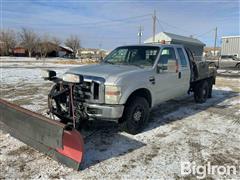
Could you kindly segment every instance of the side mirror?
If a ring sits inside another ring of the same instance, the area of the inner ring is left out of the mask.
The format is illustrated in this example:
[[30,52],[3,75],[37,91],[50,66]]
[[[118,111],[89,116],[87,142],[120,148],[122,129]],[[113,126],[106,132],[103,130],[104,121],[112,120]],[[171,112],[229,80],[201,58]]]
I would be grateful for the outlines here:
[[163,71],[170,72],[172,72],[177,73],[178,71],[178,67],[177,60],[173,59],[169,59],[167,63],[168,64],[160,64],[162,63],[157,64],[157,73],[159,73]]
[[56,72],[52,70],[42,70],[41,75],[44,80],[52,80],[55,76],[56,78]]
[[178,71],[178,69],[177,60],[171,59],[169,59],[167,64],[167,68],[168,72],[172,72],[177,73]]
[[163,64],[159,63],[158,65],[157,63],[157,73],[159,73],[163,71],[166,71],[167,69],[167,64]]

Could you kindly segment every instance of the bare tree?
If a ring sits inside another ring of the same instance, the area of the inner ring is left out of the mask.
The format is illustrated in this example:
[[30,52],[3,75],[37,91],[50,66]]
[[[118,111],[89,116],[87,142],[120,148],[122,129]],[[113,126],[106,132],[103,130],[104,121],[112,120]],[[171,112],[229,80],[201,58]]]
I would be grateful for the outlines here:
[[59,38],[55,37],[52,38],[52,43],[55,44],[55,49],[54,49],[57,53],[60,49],[61,40]]
[[45,58],[47,55],[51,50],[50,40],[48,35],[45,35],[41,38],[39,38],[38,43],[38,45],[40,56]]
[[15,46],[16,44],[16,35],[14,31],[9,29],[7,30],[2,30],[0,33],[0,54],[3,55],[9,55]]
[[22,28],[21,32],[19,34],[20,39],[21,43],[24,47],[25,48],[28,50],[29,57],[31,57],[33,53],[37,46],[38,42],[39,39],[37,34],[32,30],[24,28]]
[[37,41],[36,51],[40,56],[45,58],[47,55],[49,53],[53,51],[54,51],[58,52],[60,43],[60,42],[61,41],[56,38],[55,37],[51,38],[46,34],[43,36],[38,38]]
[[65,45],[69,47],[73,50],[74,57],[75,59],[77,51],[80,47],[80,38],[79,40],[78,36],[74,35],[71,35],[70,37],[66,39],[65,44]]

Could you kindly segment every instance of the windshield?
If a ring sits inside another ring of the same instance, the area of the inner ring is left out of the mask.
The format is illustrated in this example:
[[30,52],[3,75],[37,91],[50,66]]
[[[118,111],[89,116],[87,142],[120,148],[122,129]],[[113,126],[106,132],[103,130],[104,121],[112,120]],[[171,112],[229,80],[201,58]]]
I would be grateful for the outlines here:
[[123,46],[125,47],[121,47],[117,48],[110,53],[104,60],[103,62],[105,63],[114,64],[128,65],[145,66],[153,66],[154,63],[156,59],[160,48],[159,47],[149,46]]

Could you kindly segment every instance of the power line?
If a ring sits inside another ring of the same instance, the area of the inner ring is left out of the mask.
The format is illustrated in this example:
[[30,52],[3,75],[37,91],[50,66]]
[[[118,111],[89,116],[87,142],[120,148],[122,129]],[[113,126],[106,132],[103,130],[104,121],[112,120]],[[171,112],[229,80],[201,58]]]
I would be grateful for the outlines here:
[[[39,28],[57,28],[57,27],[66,29],[67,28],[72,28],[72,26],[75,26],[83,28],[98,27],[109,26],[107,27],[124,26],[136,26],[128,23],[139,22],[137,21],[141,20],[141,22],[145,21],[149,21],[149,18],[145,18],[147,17],[138,20],[132,21],[121,21],[111,22],[99,24],[94,24],[84,25],[86,26],[81,25],[81,26],[76,23],[66,24],[54,24],[54,23],[48,26],[48,24],[41,23],[33,24],[27,23],[26,26],[42,26]],[[25,24],[21,22],[14,22],[14,25],[18,25],[25,26]]]
[[203,33],[199,34],[195,34],[192,36],[199,37],[203,36],[211,32],[213,32],[214,28],[211,28],[211,29]]
[[174,28],[175,29],[179,29],[180,31],[184,31],[191,32],[183,28],[181,28],[177,26],[172,25],[162,20],[159,20],[158,18],[159,24],[161,22],[165,24],[170,27]]
[[[144,14],[142,15],[134,16],[118,19],[112,19],[100,21],[87,23],[79,23],[77,22],[69,24],[65,23],[64,24],[65,25],[77,25],[78,27],[80,26],[84,27],[84,26],[86,27],[100,25],[106,25],[114,23],[128,22],[132,22],[134,20],[140,19],[139,20],[144,18],[149,17],[152,15],[150,14]],[[28,23],[28,25],[42,25],[39,22],[37,23]],[[57,24],[51,24],[51,26],[62,26],[63,24],[56,23]],[[14,24],[22,24],[22,22],[14,22]],[[43,25],[47,25],[45,24],[43,23]]]
[[106,21],[102,21],[90,23],[77,24],[77,25],[82,26],[83,24],[83,26],[87,25],[91,25],[102,24],[116,22],[121,22],[128,21],[134,19],[138,19],[144,17],[150,16],[152,14],[143,14],[145,15],[133,16],[129,17],[120,19],[115,19]]
[[165,31],[161,23],[160,22],[158,17],[156,17],[158,23],[161,30],[164,31]]
[[[82,28],[87,27],[94,27],[109,26],[116,26],[123,25],[124,22],[126,26],[127,24],[129,27],[129,23],[137,22],[140,20],[135,20],[134,22],[132,18],[131,20],[117,21],[108,22],[104,23],[92,24],[82,26],[84,25],[81,25],[75,24],[79,27],[84,27]],[[148,18],[143,18],[142,17],[141,22],[144,21],[148,20]]]

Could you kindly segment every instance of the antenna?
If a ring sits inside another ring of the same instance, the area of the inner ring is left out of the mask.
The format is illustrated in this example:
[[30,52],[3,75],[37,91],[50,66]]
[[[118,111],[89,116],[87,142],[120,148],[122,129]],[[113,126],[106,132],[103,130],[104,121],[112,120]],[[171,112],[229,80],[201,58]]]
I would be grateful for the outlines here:
[[139,44],[141,44],[141,40],[143,33],[142,34],[143,29],[141,25],[139,27],[138,38]]

